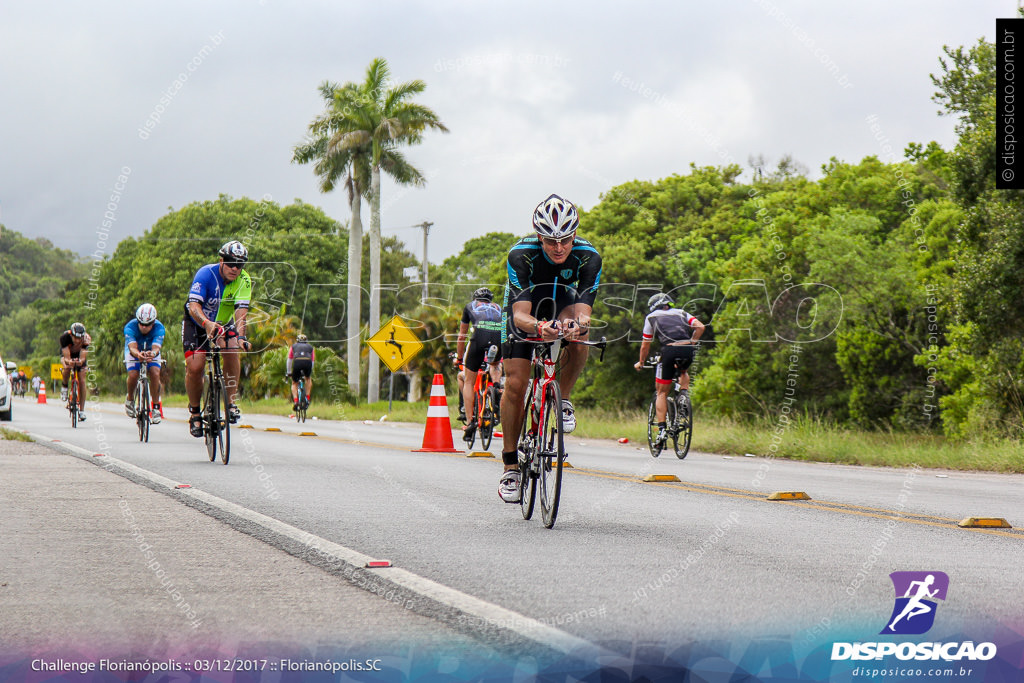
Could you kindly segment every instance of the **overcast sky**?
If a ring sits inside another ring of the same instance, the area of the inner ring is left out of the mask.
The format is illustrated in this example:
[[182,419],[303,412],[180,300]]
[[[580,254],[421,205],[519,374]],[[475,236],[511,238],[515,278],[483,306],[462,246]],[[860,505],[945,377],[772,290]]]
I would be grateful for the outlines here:
[[297,197],[344,223],[349,213],[342,193],[322,195],[310,167],[290,164],[291,152],[323,105],[316,87],[323,81],[360,81],[374,56],[388,59],[396,82],[422,78],[428,85],[418,101],[434,109],[452,133],[432,133],[406,155],[430,180],[423,190],[383,185],[382,227],[421,254],[421,232],[406,227],[431,220],[429,258],[434,264],[459,251],[465,239],[495,230],[526,234],[534,205],[553,191],[589,208],[618,183],[687,173],[690,163],[714,166],[763,154],[772,165],[789,153],[816,177],[831,156],[854,163],[868,155],[886,156],[865,120],[871,114],[894,149],[933,139],[952,148],[954,120],[938,116],[929,74],[938,72],[943,45],[959,46],[994,37],[995,18],[1015,16],[1016,3],[1008,0],[932,0],[928,2],[783,0],[596,2],[366,1],[285,2],[281,0],[197,2],[3,2],[0,6],[0,223],[31,237],[42,236],[84,255],[96,251],[98,229],[115,185],[122,187],[108,251],[124,236],[140,236],[171,209],[224,194],[290,203]]

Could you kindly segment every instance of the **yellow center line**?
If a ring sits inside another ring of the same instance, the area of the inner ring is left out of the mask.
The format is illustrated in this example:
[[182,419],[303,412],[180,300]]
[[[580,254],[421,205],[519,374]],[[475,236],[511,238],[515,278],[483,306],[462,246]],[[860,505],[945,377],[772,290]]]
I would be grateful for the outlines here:
[[[891,519],[899,522],[944,528],[957,528],[958,519],[915,513],[903,513],[882,508],[855,505],[829,501],[770,501],[772,505],[789,505],[880,519]],[[688,482],[642,482],[639,474],[620,473],[611,471],[575,467],[564,471],[592,477],[632,482],[645,486],[659,486],[685,491],[758,501],[768,502],[766,493],[747,489],[719,486]],[[363,445],[389,450],[409,452],[409,447],[318,434],[318,439],[354,445]],[[1019,539],[1024,538],[1024,531],[977,528],[965,528],[966,531],[998,535]],[[465,453],[435,453],[443,456],[465,458]],[[296,432],[269,432],[286,436],[299,436]],[[466,458],[468,460],[477,460],[490,464],[489,460],[477,458]],[[172,419],[164,421],[185,422],[183,420]]]

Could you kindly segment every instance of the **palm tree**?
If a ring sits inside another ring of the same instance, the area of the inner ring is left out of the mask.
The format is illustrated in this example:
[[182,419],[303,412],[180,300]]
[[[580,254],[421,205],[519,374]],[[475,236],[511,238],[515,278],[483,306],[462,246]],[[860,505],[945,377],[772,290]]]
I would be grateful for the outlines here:
[[[407,162],[398,147],[420,143],[425,130],[432,129],[449,132],[436,113],[424,106],[408,101],[415,95],[425,91],[426,84],[420,79],[392,86],[389,67],[383,58],[376,58],[368,66],[365,79],[361,85],[349,84],[334,91],[334,112],[339,115],[331,120],[336,131],[328,142],[325,158],[342,157],[351,150],[363,150],[369,147],[370,186],[368,196],[371,212],[370,241],[370,333],[375,332],[380,323],[380,174],[382,170],[400,184],[425,185],[425,179],[421,172]],[[368,377],[368,402],[379,401],[379,359],[371,353]]]
[[348,383],[354,397],[359,395],[359,377],[361,342],[361,275],[362,245],[361,198],[369,185],[370,145],[345,147],[338,145],[328,154],[329,141],[339,131],[339,118],[346,116],[345,106],[338,106],[339,101],[346,98],[337,96],[355,87],[351,84],[341,87],[326,80],[319,88],[327,106],[325,112],[317,116],[309,126],[309,141],[294,148],[292,163],[315,163],[314,170],[321,180],[320,190],[325,193],[334,190],[340,181],[347,192],[351,215],[348,250],[347,348]]

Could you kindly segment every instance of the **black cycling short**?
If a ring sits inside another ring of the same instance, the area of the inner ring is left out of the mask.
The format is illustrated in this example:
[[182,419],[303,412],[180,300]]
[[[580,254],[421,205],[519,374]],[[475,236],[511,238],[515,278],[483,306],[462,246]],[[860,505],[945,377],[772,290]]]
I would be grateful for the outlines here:
[[474,334],[464,355],[463,362],[465,370],[478,372],[484,363],[488,349],[493,345],[497,347],[497,354],[493,362],[501,361],[502,355],[501,332],[496,330],[477,330]]
[[293,381],[298,382],[302,377],[309,378],[311,375],[313,363],[311,359],[294,359],[292,362],[292,368],[291,377]]
[[[210,350],[209,339],[204,328],[197,324],[187,312],[183,318],[181,336],[186,359],[195,353],[206,353]],[[237,336],[234,327],[234,320],[222,326],[225,328],[227,337]]]
[[677,346],[667,345],[660,348],[661,359],[656,368],[655,380],[657,384],[671,384],[678,377],[689,368],[693,361],[695,346],[691,345],[683,345]]

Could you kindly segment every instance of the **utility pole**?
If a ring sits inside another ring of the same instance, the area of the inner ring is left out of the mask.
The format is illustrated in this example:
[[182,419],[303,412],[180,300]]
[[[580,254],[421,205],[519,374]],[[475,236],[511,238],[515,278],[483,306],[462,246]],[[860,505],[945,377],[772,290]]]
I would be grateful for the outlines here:
[[434,223],[425,221],[417,226],[423,228],[423,247],[422,270],[422,301],[425,302],[428,295],[428,262],[427,258],[428,240],[429,229]]

